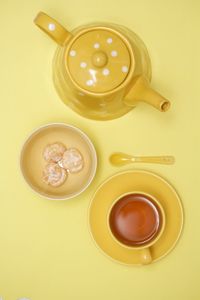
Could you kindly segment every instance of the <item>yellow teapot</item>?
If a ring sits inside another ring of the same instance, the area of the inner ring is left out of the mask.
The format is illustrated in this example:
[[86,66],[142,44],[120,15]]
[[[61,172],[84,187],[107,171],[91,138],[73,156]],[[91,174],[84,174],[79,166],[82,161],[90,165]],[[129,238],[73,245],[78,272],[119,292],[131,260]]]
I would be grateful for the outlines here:
[[150,87],[151,73],[151,65],[149,56],[145,46],[139,37],[134,33],[126,28],[118,25],[108,24],[92,24],[79,27],[70,32],[68,31],[55,20],[41,11],[36,17],[34,23],[38,26],[53,39],[57,42],[58,46],[53,63],[53,76],[55,87],[62,100],[75,111],[81,115],[88,118],[98,120],[107,120],[119,117],[127,113],[141,101],[148,103],[163,112],[168,110],[170,106],[170,102]]

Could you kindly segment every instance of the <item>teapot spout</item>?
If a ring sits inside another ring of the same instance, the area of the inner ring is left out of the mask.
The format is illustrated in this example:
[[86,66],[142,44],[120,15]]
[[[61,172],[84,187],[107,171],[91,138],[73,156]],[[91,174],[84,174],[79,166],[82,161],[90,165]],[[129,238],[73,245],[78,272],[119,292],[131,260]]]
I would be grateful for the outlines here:
[[147,103],[153,106],[162,112],[163,112],[167,111],[170,107],[170,102],[158,93],[151,88],[148,79],[143,76],[139,76],[135,81],[132,88],[126,96],[124,100],[124,103],[129,106],[135,106],[138,101],[142,101]]

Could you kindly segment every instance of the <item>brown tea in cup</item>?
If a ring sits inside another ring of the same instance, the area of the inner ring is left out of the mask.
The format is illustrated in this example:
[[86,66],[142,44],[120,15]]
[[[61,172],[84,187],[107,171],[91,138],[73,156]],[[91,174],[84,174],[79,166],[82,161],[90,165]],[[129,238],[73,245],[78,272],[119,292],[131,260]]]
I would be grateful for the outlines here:
[[158,205],[150,196],[145,194],[139,193],[131,193],[121,197],[121,198],[116,201],[111,209],[109,216],[109,225],[112,233],[117,240],[121,243],[130,247],[141,247],[149,244],[156,239],[162,227],[162,214]]

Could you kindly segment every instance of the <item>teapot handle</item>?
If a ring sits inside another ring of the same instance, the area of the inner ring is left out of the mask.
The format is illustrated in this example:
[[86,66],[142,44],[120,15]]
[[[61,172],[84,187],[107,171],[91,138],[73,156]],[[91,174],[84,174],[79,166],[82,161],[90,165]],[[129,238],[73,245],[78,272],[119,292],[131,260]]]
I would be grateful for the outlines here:
[[35,19],[34,18],[34,23],[42,30],[47,34],[55,41],[60,45],[63,46],[67,40],[71,37],[72,37],[72,34],[69,32],[61,25],[54,19],[49,16],[43,12],[39,12]]

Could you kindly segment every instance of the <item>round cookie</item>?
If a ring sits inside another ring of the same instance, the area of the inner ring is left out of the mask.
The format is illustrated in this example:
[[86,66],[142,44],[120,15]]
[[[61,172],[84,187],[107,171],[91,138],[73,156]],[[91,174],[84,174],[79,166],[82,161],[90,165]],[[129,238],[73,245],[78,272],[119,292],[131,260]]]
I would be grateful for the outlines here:
[[44,159],[49,162],[57,162],[62,159],[62,157],[66,149],[66,148],[62,143],[58,142],[56,143],[50,144],[45,147],[43,154]]
[[45,167],[43,171],[43,180],[45,183],[54,187],[57,187],[63,184],[65,181],[67,177],[67,173],[65,169],[61,168],[58,164],[54,163],[48,163]]
[[80,152],[75,148],[69,148],[64,152],[62,160],[59,163],[59,165],[63,168],[67,170],[71,173],[75,173],[79,172],[83,169],[84,163],[83,158]]

